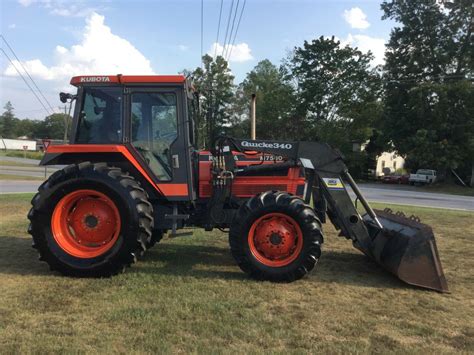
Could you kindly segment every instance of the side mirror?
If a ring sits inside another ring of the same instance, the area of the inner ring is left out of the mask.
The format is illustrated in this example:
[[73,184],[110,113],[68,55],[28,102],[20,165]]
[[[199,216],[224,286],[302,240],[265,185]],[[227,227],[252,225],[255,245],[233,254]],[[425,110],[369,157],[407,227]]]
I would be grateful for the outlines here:
[[76,97],[76,95],[71,95],[73,94],[61,92],[59,95],[60,96],[60,100],[62,103],[66,103],[69,100],[73,101]]
[[69,95],[63,92],[62,92],[59,94],[60,100],[62,103],[66,103],[68,98],[67,96]]

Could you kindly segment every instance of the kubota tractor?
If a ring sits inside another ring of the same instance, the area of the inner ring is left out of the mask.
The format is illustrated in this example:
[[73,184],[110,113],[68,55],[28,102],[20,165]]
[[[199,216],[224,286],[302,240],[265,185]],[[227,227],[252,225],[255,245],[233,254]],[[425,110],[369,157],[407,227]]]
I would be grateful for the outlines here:
[[[72,78],[71,84],[77,87],[77,95],[60,93],[62,102],[76,100],[70,144],[49,146],[41,164],[63,164],[68,166],[56,172],[40,186],[32,201],[29,232],[42,259],[53,269],[70,276],[109,276],[122,271],[162,238],[164,233],[174,236],[184,227],[229,229],[229,240],[231,252],[240,268],[254,278],[275,281],[291,281],[299,279],[312,270],[320,258],[323,239],[321,224],[328,218],[345,238],[352,240],[353,245],[386,269],[408,283],[440,291],[448,290],[440,262],[432,230],[414,217],[407,218],[400,214],[372,210],[349,173],[340,154],[327,144],[316,142],[280,142],[219,137],[213,142],[211,151],[196,151],[194,121],[198,100],[185,76],[81,76]],[[360,215],[345,187],[345,182],[349,184],[366,212]]]

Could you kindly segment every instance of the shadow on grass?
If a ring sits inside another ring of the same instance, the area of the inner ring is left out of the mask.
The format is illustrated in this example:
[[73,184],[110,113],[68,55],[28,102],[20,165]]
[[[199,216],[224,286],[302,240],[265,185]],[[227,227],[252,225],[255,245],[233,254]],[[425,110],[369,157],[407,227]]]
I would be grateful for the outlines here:
[[[184,276],[205,279],[244,280],[248,278],[235,264],[228,248],[204,245],[164,243],[157,245],[152,249],[140,260],[138,265],[127,270],[127,273],[140,273],[166,275],[176,277]],[[387,272],[363,254],[329,250],[324,251],[316,269],[303,282],[346,284],[354,286],[382,288],[412,288]],[[47,275],[52,273],[44,262],[39,262],[37,252],[31,248],[31,240],[27,238],[0,236],[0,274],[33,275]]]
[[[236,266],[228,248],[205,245],[196,245],[167,243],[165,244],[159,244],[144,255],[140,268],[135,271],[140,272],[173,276],[187,276],[196,278],[211,279],[228,279],[243,280],[248,277]],[[224,269],[233,269],[231,270],[222,270]]]
[[341,283],[354,286],[381,288],[390,288],[395,289],[410,288],[419,288],[414,286],[406,284],[380,266],[375,262],[365,255],[355,250],[354,253],[343,251],[336,251],[331,250],[323,252],[318,264],[315,277],[313,282]]
[[36,250],[31,247],[32,243],[31,238],[25,238],[6,236],[0,236],[0,274],[34,275],[46,275],[50,272],[48,266],[44,263],[38,261],[38,254]]
[[[202,245],[169,244],[159,244],[150,252],[146,254],[142,261],[144,265],[137,272],[164,274],[172,276],[186,276],[209,279],[227,279],[242,280],[248,278],[236,265],[228,248]],[[414,288],[404,283],[386,271],[366,256],[355,251],[354,253],[330,250],[324,251],[316,268],[304,282],[327,283],[340,283],[354,286],[382,288]],[[161,264],[154,266],[146,261]],[[201,267],[196,268],[197,264]]]

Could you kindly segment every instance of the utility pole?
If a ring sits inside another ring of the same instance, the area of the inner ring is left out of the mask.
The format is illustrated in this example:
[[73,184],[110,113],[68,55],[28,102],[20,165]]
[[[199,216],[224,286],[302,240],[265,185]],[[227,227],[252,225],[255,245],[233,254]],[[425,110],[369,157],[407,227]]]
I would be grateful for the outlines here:
[[250,112],[251,130],[251,139],[254,140],[256,139],[256,95],[255,93],[251,95],[251,103]]

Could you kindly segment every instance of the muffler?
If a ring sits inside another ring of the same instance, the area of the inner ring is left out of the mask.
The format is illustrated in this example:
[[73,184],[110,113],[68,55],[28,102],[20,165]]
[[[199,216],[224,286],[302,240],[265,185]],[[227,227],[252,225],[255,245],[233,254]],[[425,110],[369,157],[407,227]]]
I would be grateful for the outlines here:
[[373,259],[380,265],[406,283],[443,292],[449,292],[447,282],[441,264],[432,228],[425,224],[421,223],[418,217],[412,216],[408,218],[402,213],[393,214],[389,208],[383,211],[375,210],[376,216],[379,223],[375,223],[373,218],[367,214],[362,217],[371,237],[371,242],[364,247],[356,244],[357,248]]

